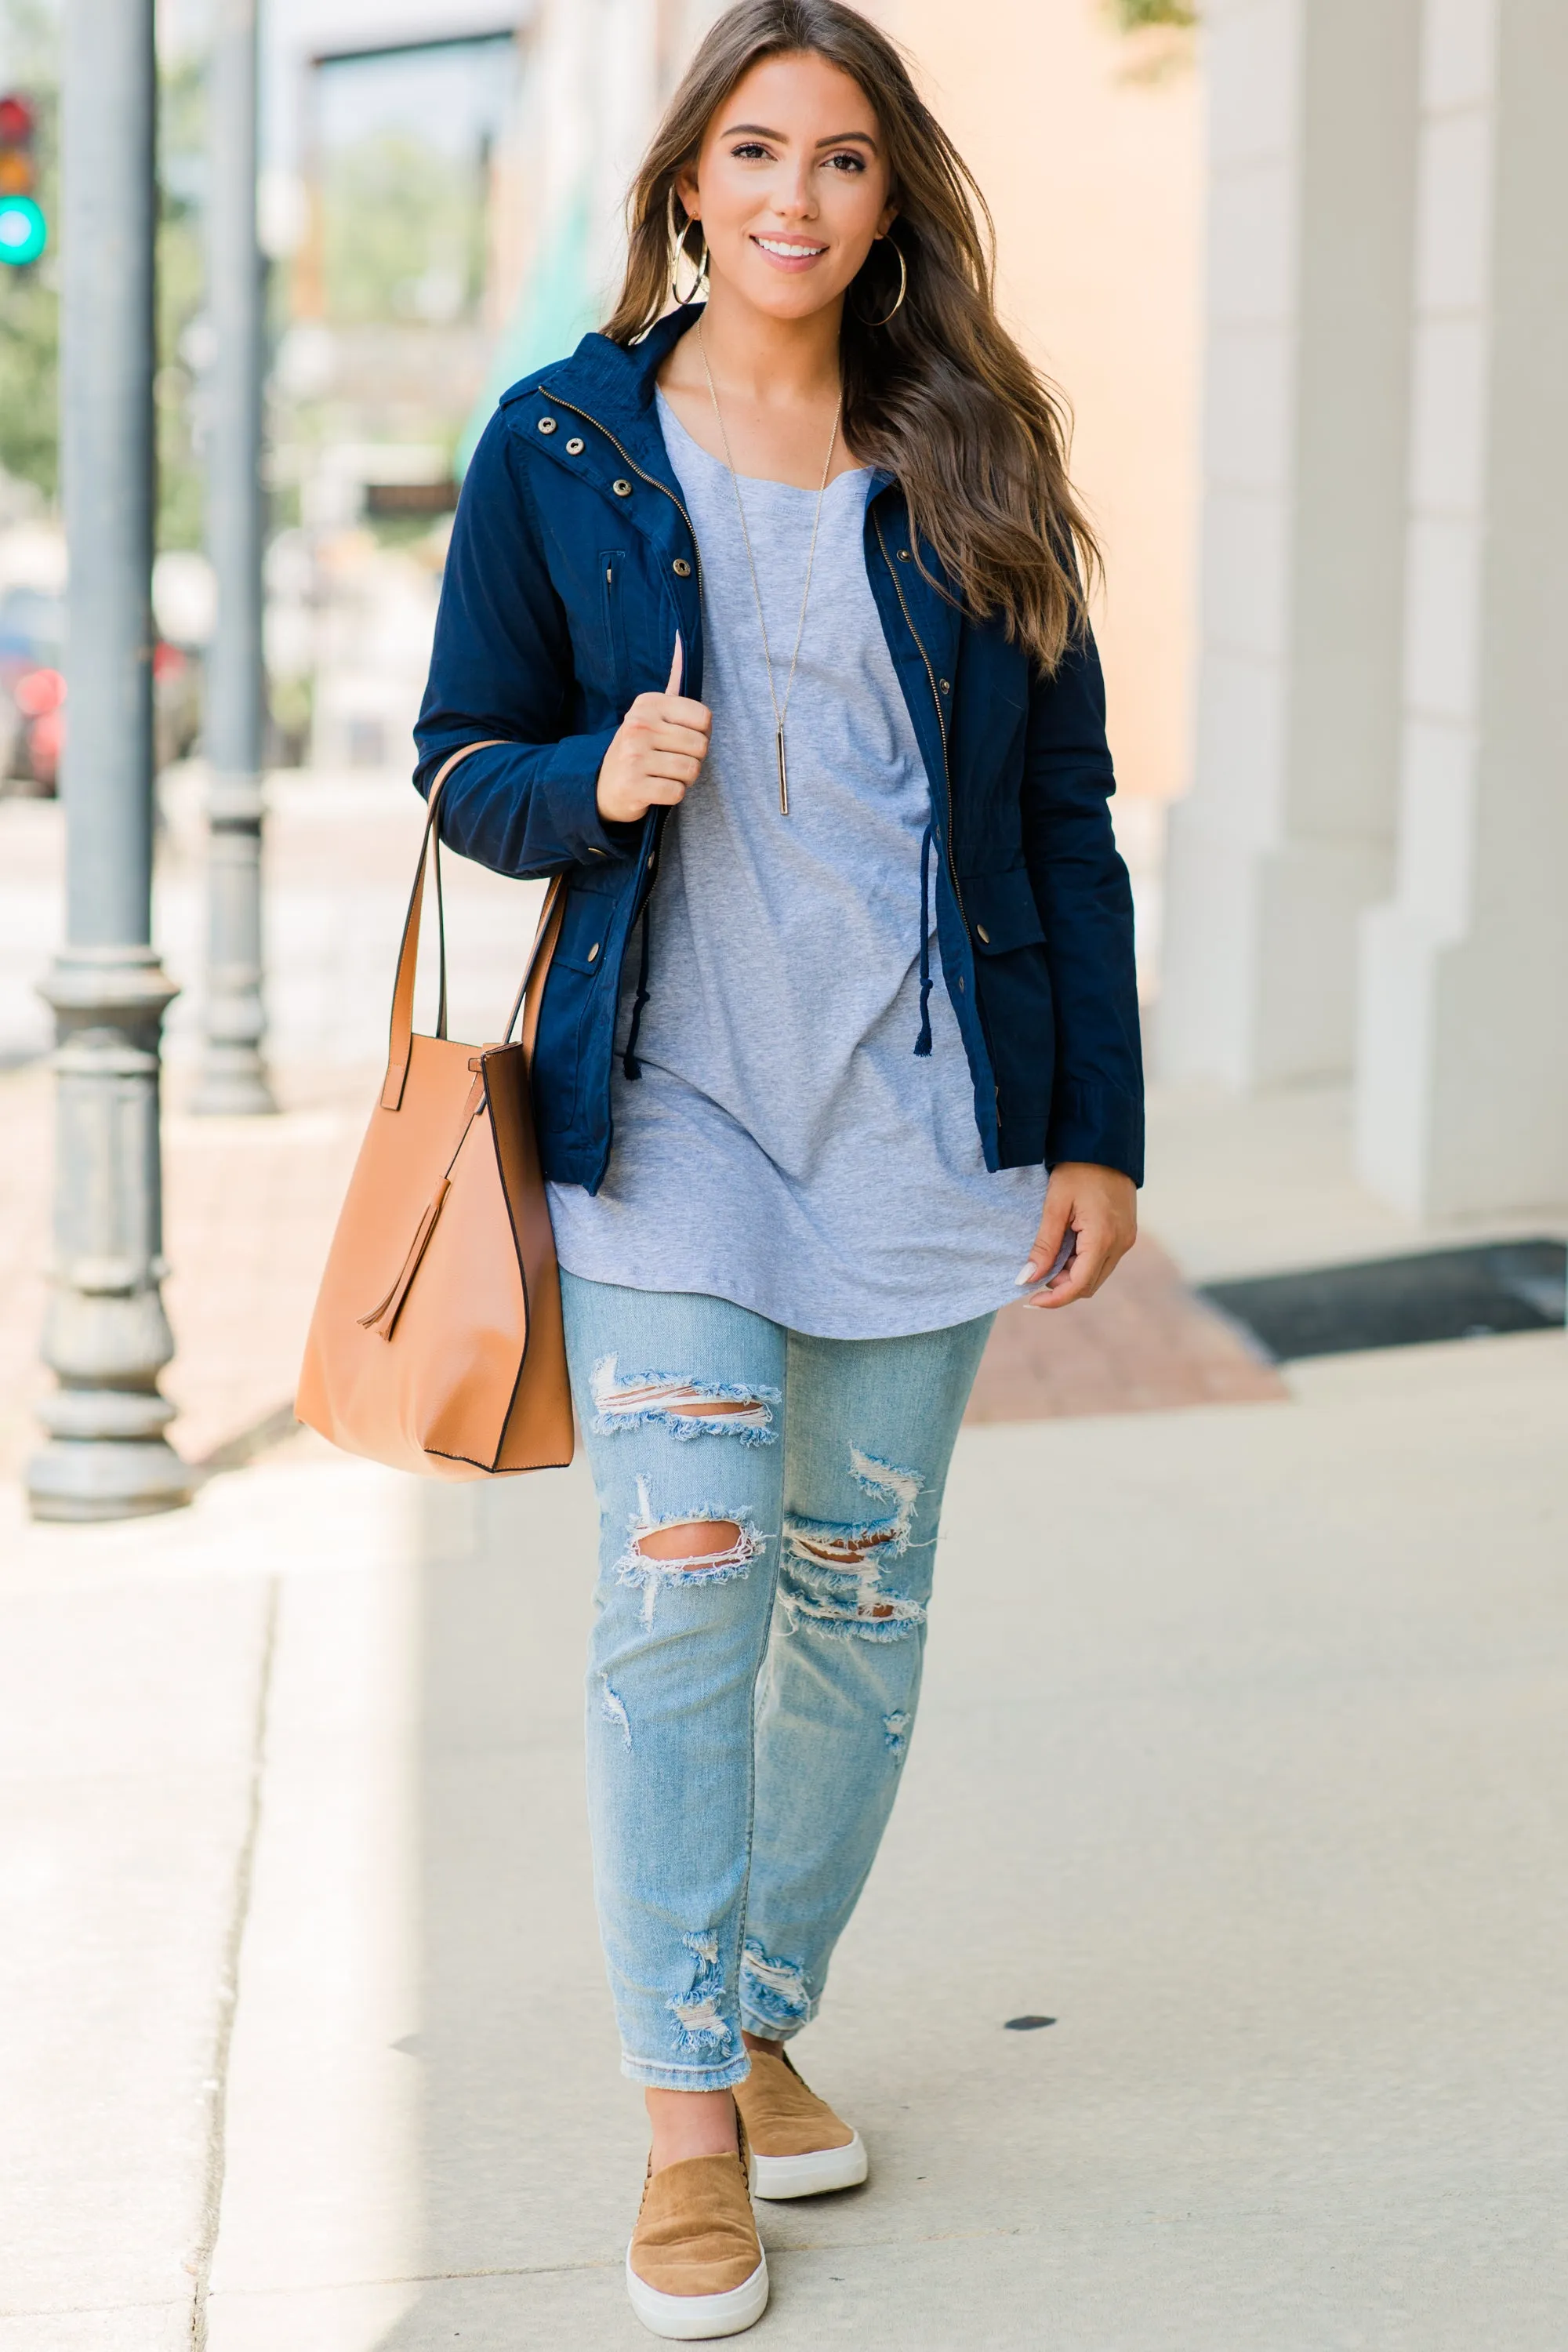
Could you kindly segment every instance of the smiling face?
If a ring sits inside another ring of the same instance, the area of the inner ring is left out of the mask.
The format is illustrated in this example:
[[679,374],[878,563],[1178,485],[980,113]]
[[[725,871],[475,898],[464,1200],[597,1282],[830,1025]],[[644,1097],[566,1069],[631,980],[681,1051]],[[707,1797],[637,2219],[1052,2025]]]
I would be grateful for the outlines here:
[[695,170],[679,174],[675,185],[689,216],[700,219],[709,246],[710,282],[776,319],[803,319],[840,299],[860,268],[876,236],[885,234],[896,209],[889,201],[890,178],[875,110],[854,79],[816,55],[798,54],[769,58],[744,75],[710,122]]

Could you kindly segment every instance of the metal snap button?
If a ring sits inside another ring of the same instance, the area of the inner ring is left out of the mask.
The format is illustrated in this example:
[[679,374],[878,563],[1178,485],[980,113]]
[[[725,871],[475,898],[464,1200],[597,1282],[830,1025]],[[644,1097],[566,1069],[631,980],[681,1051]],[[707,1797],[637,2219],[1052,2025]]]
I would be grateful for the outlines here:
[[898,551],[898,561],[910,561],[910,551],[906,548],[900,548]]
[[684,558],[677,557],[673,562],[672,568],[677,576],[684,579],[689,577],[691,572],[691,566]]
[[632,484],[624,478],[616,478],[612,485],[614,492],[617,497],[630,497],[632,490]]
[[656,859],[655,856],[650,854],[647,861],[647,869],[651,873],[655,868],[656,863]]
[[601,943],[596,941],[588,949],[586,961],[590,963],[595,960],[600,950]]
[[555,432],[557,428],[557,421],[552,417],[548,416],[539,419],[537,428],[540,433],[547,436]]
[[944,678],[939,681],[939,687],[942,694],[945,695],[951,692],[950,682]]
[[580,437],[574,436],[568,440],[565,446],[567,453],[574,456],[582,454],[585,446],[584,439]]
[[976,935],[983,943],[990,945],[990,935],[984,926],[976,924]]

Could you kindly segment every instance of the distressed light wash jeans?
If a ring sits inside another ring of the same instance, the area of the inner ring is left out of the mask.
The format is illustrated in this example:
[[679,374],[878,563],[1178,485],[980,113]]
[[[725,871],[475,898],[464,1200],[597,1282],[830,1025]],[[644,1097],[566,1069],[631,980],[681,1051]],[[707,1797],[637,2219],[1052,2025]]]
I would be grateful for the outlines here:
[[[704,2091],[733,2086],[750,2071],[741,2031],[784,2041],[817,2012],[833,1950],[865,1883],[893,1802],[916,1712],[940,1509],[950,1455],[993,1318],[898,1339],[836,1340],[805,1337],[713,1297],[607,1286],[562,1274],[572,1384],[601,1507],[601,1561],[588,1669],[587,1778],[600,1926],[628,2077],[652,2087]],[[640,1547],[654,1529],[681,1528],[678,1557],[656,1559]]]

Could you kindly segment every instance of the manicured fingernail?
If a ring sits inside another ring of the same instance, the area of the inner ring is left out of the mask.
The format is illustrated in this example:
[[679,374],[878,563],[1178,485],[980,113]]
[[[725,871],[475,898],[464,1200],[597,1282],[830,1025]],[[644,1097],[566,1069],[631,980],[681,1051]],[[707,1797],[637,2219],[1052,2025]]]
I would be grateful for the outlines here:
[[1016,1278],[1015,1286],[1022,1286],[1035,1280],[1037,1276],[1038,1268],[1033,1259],[1027,1261]]

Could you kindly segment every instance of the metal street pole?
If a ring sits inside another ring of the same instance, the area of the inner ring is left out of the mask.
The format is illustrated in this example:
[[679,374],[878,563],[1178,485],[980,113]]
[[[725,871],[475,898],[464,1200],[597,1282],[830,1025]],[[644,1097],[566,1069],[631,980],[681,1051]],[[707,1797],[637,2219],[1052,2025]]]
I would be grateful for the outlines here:
[[192,1110],[205,1113],[268,1114],[277,1108],[263,1063],[261,877],[263,723],[261,448],[264,362],[264,274],[257,231],[257,0],[216,0],[208,83],[209,140],[207,310],[214,354],[208,373],[207,539],[217,588],[216,625],[206,665],[204,736],[208,766],[208,933],[204,1051]]
[[163,1275],[159,1088],[161,1017],[175,992],[150,943],[153,772],[151,578],[153,537],[154,0],[66,0],[63,145],[62,459],[69,561],[68,718],[63,786],[67,820],[67,940],[42,988],[58,1018],[55,1252],[42,1351],[58,1383],[40,1409],[49,1440],[28,1468],[30,1507],[40,1518],[110,1518],[170,1507],[189,1500],[193,1479],[163,1435],[174,1409],[158,1392],[157,1375],[174,1351],[159,1290]]

